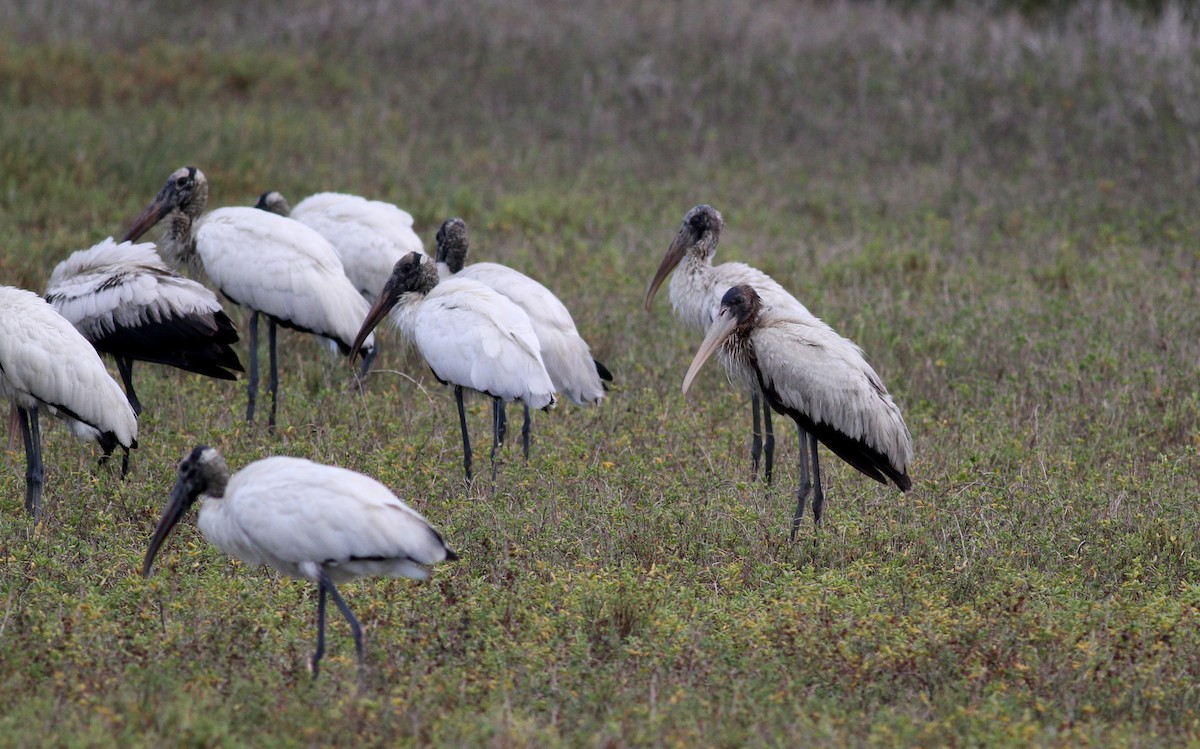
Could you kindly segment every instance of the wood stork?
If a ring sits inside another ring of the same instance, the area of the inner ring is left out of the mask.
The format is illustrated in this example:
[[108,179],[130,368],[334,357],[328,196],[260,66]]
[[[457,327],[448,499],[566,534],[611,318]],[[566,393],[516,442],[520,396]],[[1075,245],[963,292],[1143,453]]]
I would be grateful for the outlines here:
[[[753,373],[767,402],[778,412],[790,416],[798,426],[863,474],[885,484],[889,479],[904,492],[912,487],[907,471],[912,458],[912,437],[895,402],[856,345],[824,326],[814,326],[802,317],[791,316],[789,311],[766,307],[754,288],[744,284],[730,288],[723,297],[720,310],[698,350],[684,380],[683,391],[687,391],[701,367],[717,348],[723,350],[727,357]],[[810,448],[815,520],[820,523],[824,501],[815,440]],[[809,486],[806,472],[802,470],[791,534],[793,540],[802,518]],[[801,464],[807,460],[802,451]]]
[[143,361],[167,365],[214,378],[234,380],[243,367],[231,345],[238,341],[238,332],[212,292],[199,283],[176,273],[161,260],[152,243],[135,244],[107,239],[89,249],[76,251],[54,269],[44,297],[103,354],[113,355],[135,414],[142,413],[132,380],[133,361]]
[[370,301],[377,298],[395,263],[410,252],[424,253],[423,242],[413,229],[413,218],[409,213],[390,203],[368,199],[355,195],[333,192],[316,193],[303,199],[293,209],[279,191],[269,191],[261,196],[254,207],[296,220],[317,231],[333,245],[341,260],[346,274],[359,291]]
[[[271,406],[268,425],[275,426],[278,379],[275,328],[279,325],[327,338],[345,355],[350,355],[350,343],[369,306],[348,279],[333,247],[315,231],[298,222],[247,206],[218,208],[201,217],[208,198],[208,182],[201,171],[191,166],[176,170],[146,210],[134,222],[123,239],[134,241],[165,217],[168,221],[160,248],[171,261],[202,269],[228,299],[251,310],[249,329],[249,364],[247,421],[253,420],[258,382],[257,351],[258,315],[263,313],[268,321]],[[374,339],[364,342],[363,374],[367,371],[374,353]]]
[[495,456],[500,441],[498,401],[520,400],[532,408],[548,410],[555,405],[555,390],[540,353],[539,343],[526,314],[506,297],[474,280],[453,278],[440,283],[434,260],[414,252],[399,260],[364,321],[352,348],[352,352],[388,313],[403,335],[415,344],[439,381],[453,385],[463,439],[464,469],[468,484],[472,481],[472,458],[463,399],[463,388],[476,390],[493,398],[492,479],[496,476]]
[[[545,367],[556,389],[578,405],[598,404],[605,396],[606,382],[612,382],[611,372],[591,356],[590,348],[580,335],[567,308],[548,288],[528,276],[501,264],[485,262],[464,266],[469,248],[469,235],[465,222],[460,218],[450,218],[443,223],[436,235],[436,259],[439,276],[443,279],[464,278],[476,281],[495,290],[521,308],[528,316],[538,340]],[[524,456],[528,460],[531,417],[529,406],[525,403],[522,442]],[[501,400],[495,403],[500,410],[500,438],[503,442],[506,427],[505,406]]]
[[[814,316],[792,295],[768,275],[744,263],[729,262],[714,266],[712,262],[725,224],[722,215],[708,204],[694,206],[685,216],[682,225],[663,258],[647,290],[644,307],[649,311],[657,291],[666,277],[682,262],[683,266],[672,276],[668,289],[669,297],[675,312],[688,327],[706,334],[720,308],[722,296],[728,288],[740,284],[750,284],[759,292],[767,305],[790,313],[816,327],[828,329],[827,325]],[[757,473],[760,455],[764,457],[764,479],[770,484],[773,469],[774,437],[770,408],[764,400],[761,406],[763,431],[759,431],[760,393],[754,375],[721,353],[721,359],[731,380],[743,386],[752,396],[752,439],[751,446],[752,468]],[[799,450],[802,456],[809,449],[816,450],[816,443],[799,427]]]
[[128,451],[137,446],[137,417],[118,384],[112,379],[94,347],[52,306],[33,292],[0,285],[0,390],[16,407],[27,458],[26,479],[26,509],[36,517],[40,514],[44,477],[38,411],[43,407],[63,420],[80,440],[95,440],[104,451],[103,462],[120,445],[125,451],[122,475],[128,470]]
[[199,513],[199,527],[207,539],[225,553],[250,565],[267,565],[286,575],[316,583],[319,590],[317,643],[310,664],[315,679],[319,672],[319,663],[325,651],[325,618],[327,594],[351,625],[361,678],[364,666],[362,627],[334,585],[367,575],[426,579],[429,565],[459,558],[426,520],[381,483],[360,473],[299,458],[277,456],[256,461],[231,476],[227,463],[214,447],[196,446],[179,466],[177,480],[164,513],[158,522],[144,560],[143,576],[149,576],[157,552],[177,522],[200,497],[205,498]]

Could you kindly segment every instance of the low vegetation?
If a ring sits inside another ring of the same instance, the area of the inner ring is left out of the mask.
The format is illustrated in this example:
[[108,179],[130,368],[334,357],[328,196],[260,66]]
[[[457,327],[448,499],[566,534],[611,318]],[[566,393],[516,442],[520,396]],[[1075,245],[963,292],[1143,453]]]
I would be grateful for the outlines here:
[[[473,259],[507,262],[541,279],[561,296],[617,384],[602,407],[537,415],[530,463],[508,445],[496,484],[462,485],[453,397],[392,336],[365,393],[354,392],[346,364],[296,333],[281,336],[284,384],[277,433],[243,422],[243,386],[144,368],[140,444],[124,482],[58,426],[46,428],[46,511],[39,527],[23,514],[23,449],[10,439],[0,475],[0,744],[18,746],[453,745],[1175,745],[1200,742],[1200,193],[1200,34],[1175,5],[1144,15],[1114,4],[1081,4],[1049,19],[955,3],[944,10],[854,2],[756,3],[401,2],[392,4],[50,3],[30,0],[0,10],[0,282],[40,290],[58,259],[124,229],[175,167],[194,163],[209,176],[213,205],[248,204],[267,188],[298,196],[332,188],[393,201],[411,211],[427,244],[442,218],[460,214],[473,229]],[[767,488],[749,473],[747,402],[711,367],[685,399],[678,390],[697,340],[673,320],[664,294],[646,315],[641,295],[685,212],[702,201],[721,209],[728,225],[719,256],[761,266],[866,352],[903,409],[917,448],[911,494],[881,488],[826,455],[827,522],[788,543],[796,442],[783,418],[775,484]],[[315,632],[314,588],[227,560],[187,521],[162,552],[153,578],[139,577],[141,558],[182,456],[198,442],[218,446],[235,469],[267,454],[301,455],[375,475],[436,523],[462,557],[424,584],[374,579],[342,590],[368,631],[366,685],[358,690],[350,633],[335,619],[320,681],[305,671]],[[482,399],[472,404],[473,431],[484,435],[490,412]]]

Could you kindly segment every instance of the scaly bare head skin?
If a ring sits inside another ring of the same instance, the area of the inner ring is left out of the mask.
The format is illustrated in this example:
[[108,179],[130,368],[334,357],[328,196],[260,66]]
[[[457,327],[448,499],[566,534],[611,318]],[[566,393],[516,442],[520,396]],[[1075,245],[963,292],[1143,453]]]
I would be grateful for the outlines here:
[[289,217],[291,212],[291,208],[289,203],[281,193],[277,191],[269,191],[262,194],[254,206],[255,208],[279,215],[285,217]]
[[391,274],[381,290],[380,294],[372,305],[351,347],[349,360],[353,361],[367,336],[373,331],[399,301],[403,294],[413,292],[424,294],[429,292],[438,282],[437,270],[433,261],[421,253],[411,252],[395,263]]
[[171,174],[166,183],[149,206],[145,210],[133,223],[121,241],[136,241],[163,218],[176,209],[193,220],[203,211],[208,199],[208,185],[204,174],[197,168],[189,166],[180,168]]
[[469,250],[469,234],[465,223],[462,218],[452,217],[443,222],[436,235],[436,262],[446,264],[452,274],[457,273],[464,267],[467,254]]
[[645,310],[649,312],[657,291],[666,278],[689,252],[697,252],[710,259],[715,253],[724,224],[721,214],[709,205],[702,204],[694,207],[686,214],[679,230],[663,258],[647,290],[645,301]]
[[682,389],[685,394],[703,365],[719,347],[725,343],[737,330],[740,325],[753,318],[761,307],[761,300],[753,288],[747,284],[731,287],[723,296],[720,310],[699,348],[685,376]]
[[223,457],[213,448],[199,444],[180,464],[177,475],[177,480],[167,505],[156,527],[144,560],[142,576],[149,576],[153,562],[160,548],[173,528],[201,495],[222,497],[230,476],[230,471]]

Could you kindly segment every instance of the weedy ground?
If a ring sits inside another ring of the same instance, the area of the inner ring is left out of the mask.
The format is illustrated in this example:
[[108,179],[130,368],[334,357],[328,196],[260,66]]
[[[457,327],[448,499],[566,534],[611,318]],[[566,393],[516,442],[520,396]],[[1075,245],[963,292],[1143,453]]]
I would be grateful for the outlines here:
[[[347,366],[301,335],[284,334],[280,429],[243,423],[244,387],[143,366],[140,446],[124,482],[56,425],[46,429],[46,514],[36,528],[23,513],[23,450],[10,439],[0,471],[0,744],[15,746],[708,745],[1175,745],[1200,742],[1200,250],[1200,140],[1200,36],[1174,6],[1151,20],[1099,3],[1038,25],[1000,11],[923,12],[859,3],[566,2],[339,4],[11,3],[0,12],[0,281],[41,290],[56,261],[126,227],[176,166],[196,164],[210,177],[213,205],[248,204],[269,188],[297,197],[331,188],[394,201],[412,212],[428,246],[441,219],[459,214],[473,230],[473,259],[511,263],[557,291],[618,384],[601,407],[537,415],[530,463],[507,446],[497,480],[465,491],[452,397],[392,334],[365,394],[352,391]],[[749,472],[747,401],[711,366],[687,399],[678,390],[697,341],[672,318],[665,293],[644,313],[643,291],[685,212],[700,201],[716,205],[728,223],[718,258],[750,262],[774,275],[820,316],[863,347],[901,406],[915,439],[912,493],[878,487],[826,454],[827,522],[786,542],[795,480],[795,437],[783,418],[776,481],[768,488]],[[179,459],[198,442],[219,446],[235,469],[268,454],[300,455],[376,475],[440,527],[463,560],[438,568],[429,584],[374,579],[343,590],[368,630],[366,684],[358,690],[350,634],[336,621],[320,681],[305,670],[316,627],[313,587],[225,559],[187,521],[168,543],[150,580],[137,573]],[[489,415],[482,399],[471,408],[472,430],[485,442]]]

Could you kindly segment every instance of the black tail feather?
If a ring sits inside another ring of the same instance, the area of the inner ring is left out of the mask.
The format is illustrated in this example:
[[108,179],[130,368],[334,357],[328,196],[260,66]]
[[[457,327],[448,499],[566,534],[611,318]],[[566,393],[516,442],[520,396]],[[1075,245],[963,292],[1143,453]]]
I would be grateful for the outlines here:
[[606,366],[597,360],[593,359],[596,370],[602,382],[604,390],[609,390],[613,381],[613,376]]

